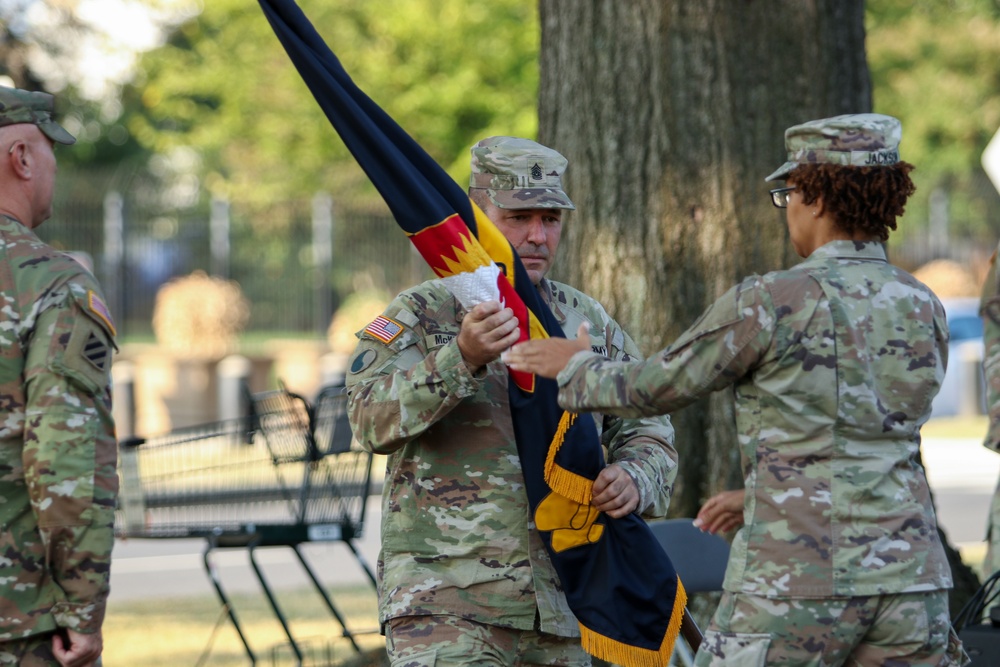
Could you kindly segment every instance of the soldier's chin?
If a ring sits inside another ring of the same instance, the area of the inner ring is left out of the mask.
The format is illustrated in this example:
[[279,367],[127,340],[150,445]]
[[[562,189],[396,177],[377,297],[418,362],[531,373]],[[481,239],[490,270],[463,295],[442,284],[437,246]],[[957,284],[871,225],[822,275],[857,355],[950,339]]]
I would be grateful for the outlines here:
[[544,276],[548,267],[536,267],[536,268],[525,266],[529,278],[533,284],[537,285]]
[[548,270],[548,261],[530,259],[526,260],[522,259],[522,262],[533,283],[538,283]]

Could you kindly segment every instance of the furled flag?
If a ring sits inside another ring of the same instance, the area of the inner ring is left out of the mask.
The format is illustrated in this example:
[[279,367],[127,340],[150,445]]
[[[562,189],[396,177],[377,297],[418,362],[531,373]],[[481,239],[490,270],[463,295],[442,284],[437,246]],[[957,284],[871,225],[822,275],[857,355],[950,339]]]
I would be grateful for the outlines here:
[[[605,463],[590,414],[566,414],[558,407],[555,381],[514,372],[509,387],[512,418],[530,506],[570,605],[579,622],[584,650],[625,667],[651,667],[667,664],[684,615],[686,595],[671,563],[642,519],[633,514],[615,521],[590,507],[592,483]],[[387,203],[395,219],[440,278],[484,276],[487,283],[495,281],[498,297],[518,317],[522,338],[564,335],[553,315],[538,294],[510,243],[440,166],[377,105],[358,88],[293,0],[259,0],[265,15],[303,79],[337,132]]]

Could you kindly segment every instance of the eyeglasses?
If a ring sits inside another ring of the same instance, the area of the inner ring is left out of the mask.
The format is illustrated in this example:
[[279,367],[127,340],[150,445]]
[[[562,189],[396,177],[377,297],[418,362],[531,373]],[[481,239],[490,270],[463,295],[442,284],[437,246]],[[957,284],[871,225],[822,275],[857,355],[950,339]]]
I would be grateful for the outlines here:
[[796,190],[795,186],[779,188],[770,190],[773,205],[778,208],[786,208],[788,204],[790,195],[792,191]]

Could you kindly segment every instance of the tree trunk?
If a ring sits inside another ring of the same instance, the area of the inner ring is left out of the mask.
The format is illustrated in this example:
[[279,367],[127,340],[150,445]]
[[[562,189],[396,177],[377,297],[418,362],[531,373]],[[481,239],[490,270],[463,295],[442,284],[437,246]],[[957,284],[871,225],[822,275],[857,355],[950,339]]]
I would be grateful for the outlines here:
[[[860,0],[701,1],[633,0],[540,1],[541,30],[540,141],[561,150],[570,160],[566,186],[578,207],[565,228],[559,275],[602,301],[647,354],[666,346],[724,291],[746,275],[785,267],[793,261],[782,213],[771,205],[763,178],[784,161],[783,132],[788,126],[813,118],[872,109],[864,47],[863,4]],[[683,467],[673,505],[676,514],[692,516],[710,493],[741,483],[730,392],[723,392],[673,415]]]
[[[539,3],[542,41],[539,104],[539,141],[563,152],[570,161],[565,187],[578,207],[563,230],[563,254],[556,265],[557,276],[597,297],[650,355],[673,341],[716,297],[747,275],[790,266],[797,260],[788,242],[784,214],[772,206],[764,178],[785,160],[783,133],[787,127],[810,119],[872,110],[871,88],[865,53],[863,0],[626,0],[543,0]],[[675,516],[693,516],[707,496],[725,488],[738,488],[742,482],[731,392],[720,392],[672,415],[681,465],[671,512]]]

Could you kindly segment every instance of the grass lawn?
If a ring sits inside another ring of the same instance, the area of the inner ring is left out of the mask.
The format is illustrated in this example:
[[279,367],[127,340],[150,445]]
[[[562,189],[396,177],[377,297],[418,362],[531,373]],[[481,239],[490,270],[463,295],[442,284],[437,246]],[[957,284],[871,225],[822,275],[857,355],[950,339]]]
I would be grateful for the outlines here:
[[[111,603],[104,627],[104,667],[207,667],[251,664],[242,643],[216,597],[209,596]],[[286,614],[292,633],[305,654],[303,664],[310,667],[378,664],[359,658],[314,590],[278,591],[279,604]],[[279,623],[262,594],[233,596],[236,614],[261,667],[295,665],[296,660]],[[360,632],[356,640],[367,653],[384,647],[384,640],[376,630],[376,598],[370,586],[360,586],[329,591],[352,631]],[[981,439],[986,432],[987,417],[941,417],[930,421],[921,430],[924,438],[962,438]],[[963,560],[978,571],[986,545],[974,545],[962,549]]]
[[[110,605],[104,626],[103,667],[179,667],[249,665],[250,661],[236,631],[215,596],[126,602]],[[311,667],[339,665],[356,661],[358,656],[349,642],[342,637],[340,627],[315,591],[307,589],[294,591],[278,591],[276,595],[294,636],[304,655],[303,665]],[[244,633],[257,658],[257,665],[296,665],[297,661],[280,624],[262,593],[258,595],[233,595],[233,605]],[[330,590],[330,594],[352,632],[365,634],[356,635],[356,640],[364,651],[384,647],[384,639],[376,631],[376,600],[370,585]]]

